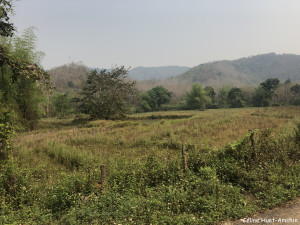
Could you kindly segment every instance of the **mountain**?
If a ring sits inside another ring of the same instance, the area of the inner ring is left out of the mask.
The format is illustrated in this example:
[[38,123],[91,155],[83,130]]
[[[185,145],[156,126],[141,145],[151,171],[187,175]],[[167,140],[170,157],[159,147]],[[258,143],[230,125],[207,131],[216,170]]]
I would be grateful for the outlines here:
[[[280,54],[270,53],[233,60],[225,60],[201,64],[192,68],[175,66],[157,67],[137,67],[129,71],[129,78],[138,80],[137,84],[139,89],[146,91],[158,85],[162,85],[174,93],[179,96],[183,94],[190,88],[193,83],[199,82],[206,86],[210,86],[217,88],[225,85],[241,87],[244,86],[256,86],[260,83],[269,78],[277,78],[282,81],[290,79],[291,81],[300,82],[300,56],[291,54]],[[83,65],[73,63],[61,66],[48,71],[52,76],[54,84],[57,90],[63,92],[69,89],[79,90],[81,84],[86,78],[86,73],[92,69]]]
[[203,64],[201,64],[176,77],[167,79],[165,82],[186,83],[192,83],[199,82],[206,85],[217,87],[225,85],[243,86],[256,85],[269,78],[277,78],[282,81],[290,79],[292,81],[300,81],[300,55],[286,54],[279,55],[274,53],[269,54],[266,54],[243,58],[231,61],[227,60]]
[[164,79],[170,77],[176,76],[185,72],[189,70],[190,69],[189,67],[177,66],[164,66],[160,67],[136,67],[129,71],[128,76],[130,78],[136,80],[141,80],[160,79]]

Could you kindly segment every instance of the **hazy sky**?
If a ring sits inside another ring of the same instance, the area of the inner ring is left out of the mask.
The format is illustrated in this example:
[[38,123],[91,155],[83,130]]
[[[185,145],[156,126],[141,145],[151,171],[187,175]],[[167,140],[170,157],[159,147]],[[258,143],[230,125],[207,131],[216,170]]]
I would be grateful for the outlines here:
[[84,0],[21,0],[14,1],[15,9],[15,15],[12,20],[20,33],[29,26],[37,26],[38,48],[46,54],[41,65],[48,69],[73,61],[77,62],[81,61],[86,65],[92,67],[108,68],[114,65],[137,66],[165,66],[169,65],[192,66],[211,61],[226,59],[236,59],[242,57],[272,52],[300,54],[300,0],[294,0]]

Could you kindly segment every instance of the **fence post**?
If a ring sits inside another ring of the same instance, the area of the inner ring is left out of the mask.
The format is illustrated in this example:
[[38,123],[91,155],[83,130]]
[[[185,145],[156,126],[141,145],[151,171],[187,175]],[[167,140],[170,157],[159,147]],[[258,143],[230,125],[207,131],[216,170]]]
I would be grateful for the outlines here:
[[250,138],[252,151],[252,156],[255,163],[257,160],[256,145],[254,138],[255,132],[255,130],[251,130]]
[[106,183],[106,172],[105,165],[100,165],[101,173],[101,182],[102,188]]
[[187,163],[187,161],[186,152],[184,143],[182,143],[182,165],[183,171],[185,174],[188,168]]

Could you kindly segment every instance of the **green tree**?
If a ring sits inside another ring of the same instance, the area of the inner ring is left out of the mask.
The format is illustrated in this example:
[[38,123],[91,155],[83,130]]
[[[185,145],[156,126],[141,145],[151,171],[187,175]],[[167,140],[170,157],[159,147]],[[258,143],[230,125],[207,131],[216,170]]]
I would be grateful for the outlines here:
[[298,84],[296,84],[290,88],[291,92],[292,92],[293,96],[292,104],[295,105],[300,105],[300,85]]
[[84,85],[83,90],[80,94],[80,97],[75,99],[79,103],[78,107],[80,112],[90,115],[90,119],[115,119],[124,117],[126,112],[127,112],[126,103],[131,96],[137,93],[135,86],[135,82],[131,82],[126,80],[128,72],[123,66],[114,68],[110,72],[104,69],[100,71],[95,70],[90,73]]
[[210,99],[207,95],[205,91],[199,83],[197,83],[193,85],[191,90],[187,93],[186,100],[187,104],[187,108],[192,109],[201,109],[201,110],[205,109],[206,103],[207,105],[210,101]]
[[11,112],[14,112],[20,116],[14,117],[16,121],[9,121],[27,128],[34,128],[38,118],[43,115],[43,110],[40,106],[41,102],[45,101],[41,89],[45,84],[47,89],[51,87],[49,76],[46,72],[37,65],[40,59],[41,53],[35,51],[35,44],[36,38],[34,34],[34,28],[32,27],[25,30],[21,37],[8,38],[10,37],[2,38],[0,41],[1,46],[0,51],[0,99],[3,103],[2,107],[9,108]]
[[73,99],[70,92],[69,91],[65,93],[55,93],[57,94],[53,95],[52,100],[55,110],[56,115],[60,118],[63,118],[69,115],[74,112],[74,108],[72,100]]
[[280,82],[279,79],[275,79],[271,78],[272,79],[268,79],[260,84],[260,85],[256,90],[254,95],[252,99],[254,107],[255,106],[260,107],[264,107],[269,106],[272,98],[274,94],[274,92],[279,85]]
[[161,86],[157,86],[148,91],[142,95],[142,107],[144,111],[156,111],[160,109],[161,105],[169,102],[171,97],[171,92]]
[[300,85],[299,84],[295,84],[295,85],[290,88],[290,89],[294,95],[299,95],[300,93]]
[[0,36],[8,37],[13,35],[13,32],[15,29],[12,23],[9,22],[10,18],[9,19],[9,15],[13,12],[12,7],[11,1],[5,0],[1,0],[0,3]]
[[229,107],[228,106],[228,102],[227,104],[228,99],[228,95],[229,89],[228,87],[222,87],[219,91],[217,97],[218,106],[221,108]]
[[210,102],[206,105],[206,109],[207,108],[213,109],[218,108],[218,105],[216,101],[216,94],[214,88],[210,86],[206,86],[204,89],[207,95],[210,99]]
[[266,91],[267,97],[271,98],[274,93],[275,89],[278,87],[280,82],[279,79],[275,78],[276,79],[272,78],[269,78],[271,79],[268,79],[260,84],[261,87]]
[[232,87],[228,93],[228,99],[229,107],[234,108],[241,108],[245,106],[245,103],[243,93],[241,89],[236,87]]

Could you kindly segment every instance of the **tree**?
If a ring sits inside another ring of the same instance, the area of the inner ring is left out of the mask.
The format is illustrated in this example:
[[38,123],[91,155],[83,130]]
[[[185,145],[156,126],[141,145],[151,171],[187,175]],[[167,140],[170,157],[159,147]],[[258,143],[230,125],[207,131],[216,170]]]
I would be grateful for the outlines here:
[[232,87],[228,93],[228,99],[229,107],[234,108],[240,108],[245,106],[245,103],[243,94],[241,89],[236,87]]
[[90,119],[115,119],[124,117],[127,110],[125,106],[126,106],[126,101],[133,95],[137,93],[135,86],[135,82],[131,82],[126,80],[128,72],[123,66],[114,68],[110,71],[103,69],[100,71],[95,70],[90,73],[84,85],[83,90],[80,94],[80,97],[75,99],[78,103],[78,107],[80,112],[90,115]]
[[299,84],[295,84],[295,85],[290,88],[290,89],[294,95],[296,95],[300,94],[300,85]]
[[13,24],[9,22],[9,14],[13,12],[12,8],[11,1],[5,0],[1,0],[0,3],[0,36],[8,37],[13,35],[13,31],[15,30]]
[[10,115],[14,114],[18,114],[18,116],[11,116],[10,122],[11,122],[20,127],[33,129],[34,128],[38,118],[42,115],[43,108],[39,107],[41,102],[45,100],[42,93],[41,88],[51,89],[50,79],[49,75],[42,69],[38,65],[41,53],[35,51],[35,43],[36,39],[34,33],[34,28],[29,28],[19,37],[15,37],[11,38],[7,37],[0,40],[1,47],[0,48],[0,99],[3,104],[2,107],[9,109]]
[[55,112],[56,114],[59,118],[63,118],[72,113],[74,110],[71,94],[68,90],[65,94],[60,93],[56,93],[52,98],[52,101],[55,108]]
[[274,92],[279,85],[280,82],[279,79],[270,78],[272,79],[268,79],[260,84],[260,85],[256,90],[254,95],[252,99],[254,107],[255,106],[260,107],[264,107],[269,106],[273,95],[274,95]]
[[266,91],[267,97],[271,98],[274,93],[275,89],[278,87],[280,82],[279,79],[269,78],[271,79],[268,79],[260,84],[261,87]]
[[207,95],[210,99],[210,102],[206,105],[206,109],[207,108],[213,109],[218,108],[218,105],[216,101],[216,94],[213,87],[209,86],[206,86],[204,89]]
[[222,87],[219,91],[219,92],[217,96],[217,101],[220,108],[223,108],[228,107],[227,100],[228,102],[228,96],[229,88],[227,87]]
[[187,106],[190,109],[201,109],[201,110],[205,109],[206,104],[210,102],[210,98],[207,96],[205,91],[199,83],[197,83],[193,85],[191,90],[187,94],[186,98]]
[[293,95],[293,99],[292,104],[295,105],[300,105],[300,85],[298,84],[296,84],[290,88],[291,91]]
[[142,95],[142,107],[144,110],[145,111],[156,111],[160,109],[161,105],[169,102],[171,97],[171,92],[161,86],[157,86],[148,91]]

